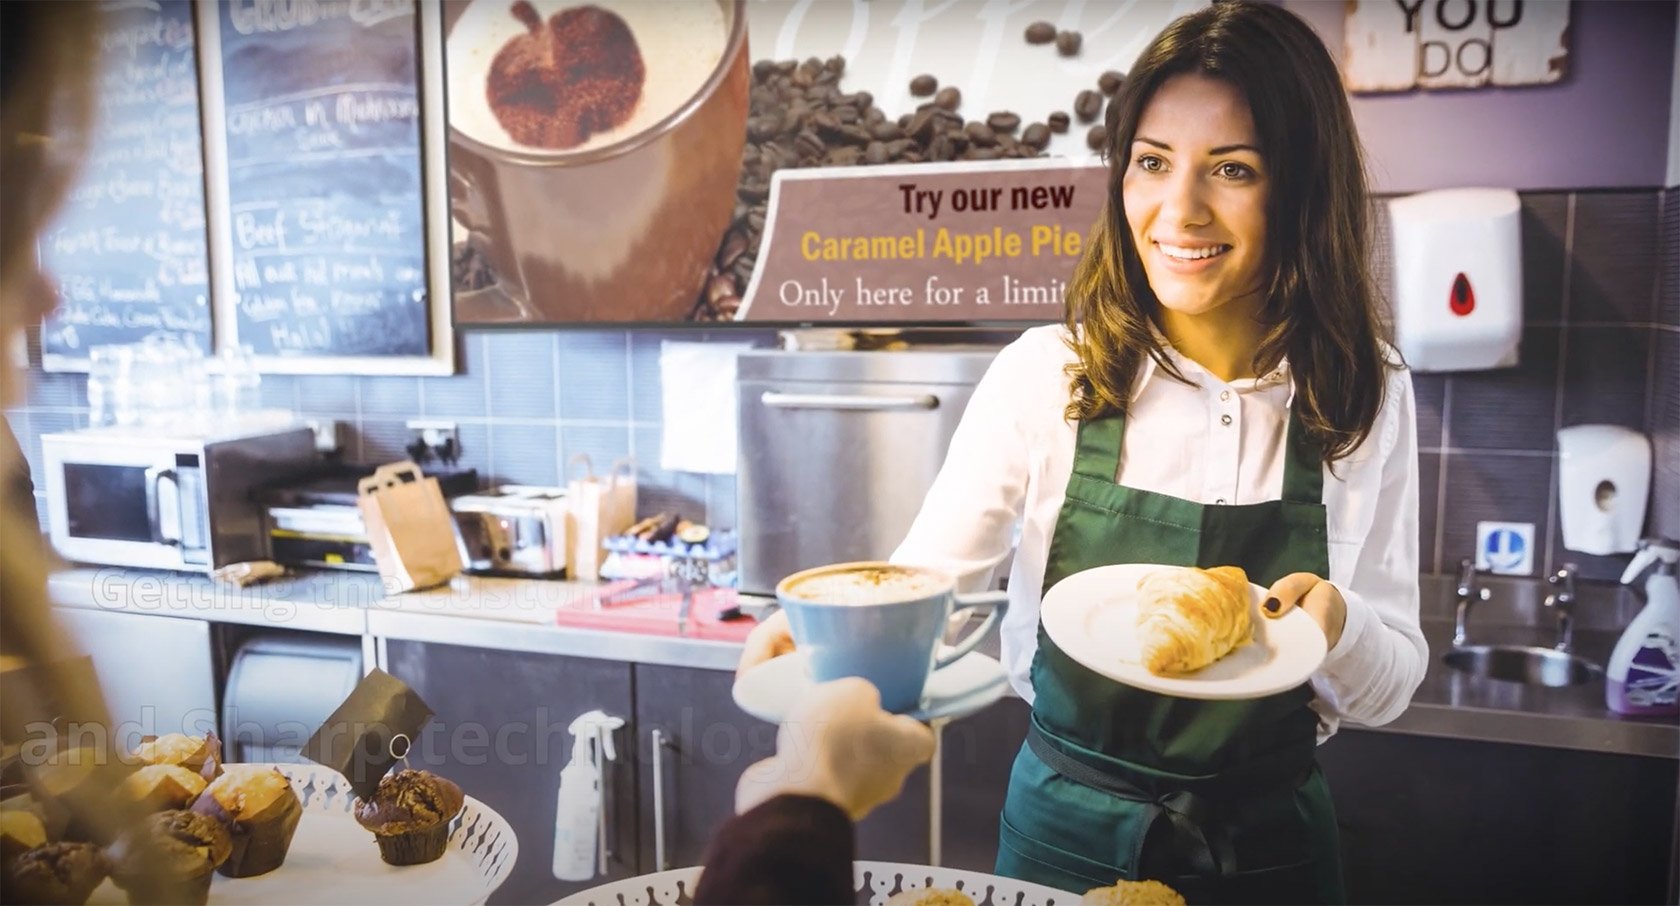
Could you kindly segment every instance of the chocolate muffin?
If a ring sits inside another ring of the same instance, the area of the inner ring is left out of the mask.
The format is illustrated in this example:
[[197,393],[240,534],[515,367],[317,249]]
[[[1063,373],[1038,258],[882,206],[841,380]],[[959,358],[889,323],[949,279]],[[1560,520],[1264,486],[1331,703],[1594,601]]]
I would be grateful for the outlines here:
[[29,850],[0,866],[0,885],[8,902],[43,904],[47,906],[81,906],[108,875],[108,864],[102,852],[91,843],[46,843]]
[[205,778],[183,766],[171,764],[157,764],[143,766],[127,777],[118,787],[118,796],[126,801],[136,803],[144,812],[155,812],[170,809],[182,809],[188,807],[207,786]]
[[116,884],[127,892],[129,903],[138,906],[157,904],[191,904],[203,906],[207,901],[214,870],[227,860],[232,850],[232,839],[226,828],[216,819],[189,811],[174,809],[153,814],[137,829],[114,844],[109,851],[112,878]]
[[462,809],[465,797],[460,788],[453,782],[424,770],[404,770],[381,779],[371,800],[356,799],[353,809],[359,824],[374,833],[383,861],[392,865],[411,865],[431,862],[441,857],[447,846],[450,822]]
[[194,800],[190,811],[216,819],[229,831],[232,846],[229,858],[216,869],[227,877],[248,877],[272,871],[283,864],[302,812],[302,805],[288,778],[277,769],[250,765],[230,765],[222,776],[213,782]]

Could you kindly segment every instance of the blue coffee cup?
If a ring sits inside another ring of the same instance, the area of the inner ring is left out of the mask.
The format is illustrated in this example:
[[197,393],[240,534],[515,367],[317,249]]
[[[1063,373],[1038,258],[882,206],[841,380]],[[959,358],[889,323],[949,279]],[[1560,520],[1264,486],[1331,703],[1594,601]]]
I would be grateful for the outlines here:
[[[790,575],[777,585],[777,599],[787,614],[795,645],[808,657],[813,680],[820,682],[854,676],[869,680],[880,691],[882,707],[889,712],[903,713],[920,707],[929,676],[966,655],[995,630],[1008,605],[1005,592],[958,594],[951,576],[927,568],[878,562],[855,562],[818,567]],[[989,611],[981,625],[954,646],[942,652],[939,644],[953,614],[982,609]]]

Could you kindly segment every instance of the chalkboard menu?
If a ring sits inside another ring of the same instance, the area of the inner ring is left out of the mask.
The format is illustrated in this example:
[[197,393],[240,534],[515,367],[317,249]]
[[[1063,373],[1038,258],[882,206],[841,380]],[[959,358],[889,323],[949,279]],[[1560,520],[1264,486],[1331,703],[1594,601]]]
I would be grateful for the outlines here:
[[361,0],[341,3],[218,3],[232,280],[236,340],[261,357],[427,356],[432,348],[424,220],[417,18],[411,0]]
[[52,370],[85,368],[88,348],[166,338],[206,351],[212,346],[203,172],[193,10],[190,0],[165,0],[151,4],[105,3],[96,129],[79,177],[55,222],[42,235],[38,248],[44,270],[55,277],[60,293],[60,307],[42,327],[44,366]]

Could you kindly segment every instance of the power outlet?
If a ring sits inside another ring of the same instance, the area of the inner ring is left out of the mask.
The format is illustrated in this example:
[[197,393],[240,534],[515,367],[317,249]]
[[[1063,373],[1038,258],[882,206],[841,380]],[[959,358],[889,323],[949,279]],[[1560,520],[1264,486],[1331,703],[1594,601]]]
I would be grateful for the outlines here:
[[422,444],[434,455],[453,460],[459,456],[461,450],[457,425],[454,421],[442,420],[415,419],[405,422],[410,434],[411,446],[416,443]]
[[315,446],[318,453],[329,454],[339,452],[342,446],[342,423],[336,420],[328,419],[307,419],[303,422],[315,433]]

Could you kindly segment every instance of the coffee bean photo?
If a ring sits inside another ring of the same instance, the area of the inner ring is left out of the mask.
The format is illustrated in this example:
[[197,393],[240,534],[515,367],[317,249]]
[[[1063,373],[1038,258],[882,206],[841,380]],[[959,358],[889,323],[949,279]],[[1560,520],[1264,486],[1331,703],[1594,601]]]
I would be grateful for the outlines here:
[[1057,36],[1057,30],[1052,23],[1045,21],[1036,21],[1025,28],[1024,37],[1027,43],[1037,45],[1046,44],[1055,40]]

